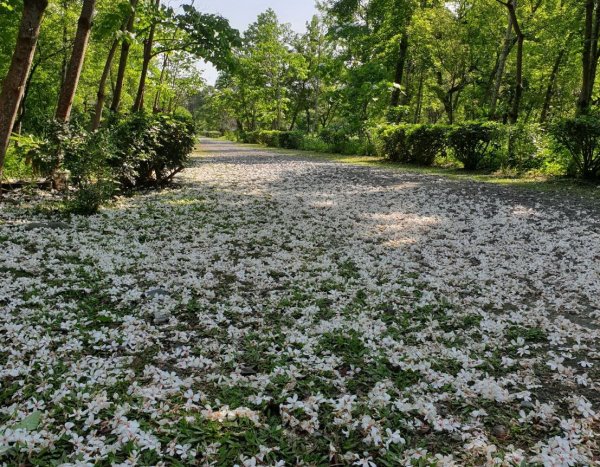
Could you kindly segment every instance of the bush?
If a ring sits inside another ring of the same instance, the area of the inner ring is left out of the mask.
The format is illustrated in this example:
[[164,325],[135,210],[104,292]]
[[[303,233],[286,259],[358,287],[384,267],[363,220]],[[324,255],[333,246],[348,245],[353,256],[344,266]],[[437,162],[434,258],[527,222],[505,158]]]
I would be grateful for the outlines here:
[[429,166],[433,165],[437,156],[445,153],[447,146],[447,127],[440,125],[414,125],[408,133],[407,140],[410,156],[410,162],[418,165]]
[[220,138],[223,136],[221,132],[219,131],[201,131],[200,134],[201,136],[209,138]]
[[243,131],[239,133],[239,141],[240,141],[247,144],[258,144],[259,142],[259,131]]
[[299,131],[280,131],[279,134],[279,143],[280,147],[287,149],[300,149],[301,145],[302,145],[303,133]]
[[300,131],[289,131],[263,130],[239,133],[239,138],[242,142],[254,144],[259,143],[273,148],[298,149],[321,152],[348,154],[373,154],[375,150],[372,142],[356,137],[350,138],[335,131],[330,131],[325,129],[321,132],[326,134],[326,137],[305,134]]
[[382,128],[379,133],[380,143],[380,152],[394,162],[412,163],[418,165],[431,166],[434,162],[437,156],[444,154],[447,146],[447,136],[448,128],[441,125],[421,125],[400,124],[396,125],[388,125]]
[[275,148],[280,147],[280,139],[279,141],[280,132],[275,130],[262,130],[258,132],[258,142],[265,145],[269,147]]
[[305,135],[302,140],[300,149],[308,151],[318,152],[323,153],[330,152],[330,146],[322,140],[319,136],[313,135]]
[[110,166],[116,171],[120,183],[127,188],[156,185],[167,183],[184,168],[195,143],[195,131],[191,123],[177,119],[165,114],[149,115],[142,113],[138,113],[126,117],[114,123],[110,128],[115,146],[114,156],[109,160]]
[[114,195],[116,191],[116,185],[110,181],[100,180],[80,187],[68,201],[66,205],[67,211],[74,214],[83,215],[92,215],[97,213],[101,205],[109,201]]
[[341,127],[325,127],[319,131],[319,136],[328,146],[330,150],[326,152],[337,153],[348,153],[347,149],[350,139],[349,135],[352,134],[348,129]]
[[465,170],[475,170],[481,167],[482,163],[490,154],[491,147],[497,135],[497,128],[495,124],[487,123],[466,123],[468,124],[459,125],[452,127],[448,135],[448,140],[449,146],[453,149],[455,157],[464,164]]
[[408,135],[409,125],[400,124],[398,125],[388,125],[381,127],[379,131],[380,145],[380,152],[383,156],[388,158],[393,162],[402,162],[406,163],[410,161],[410,154],[408,150]]
[[577,170],[577,174],[586,179],[593,179],[600,178],[600,119],[595,116],[582,116],[575,118],[562,120],[552,128],[552,133],[554,138],[559,145],[568,151]]
[[497,162],[501,165],[503,171],[513,171],[516,173],[522,173],[541,169],[544,165],[548,156],[547,151],[547,139],[543,128],[537,124],[516,123],[516,124],[500,126],[497,128],[498,152],[499,158]]

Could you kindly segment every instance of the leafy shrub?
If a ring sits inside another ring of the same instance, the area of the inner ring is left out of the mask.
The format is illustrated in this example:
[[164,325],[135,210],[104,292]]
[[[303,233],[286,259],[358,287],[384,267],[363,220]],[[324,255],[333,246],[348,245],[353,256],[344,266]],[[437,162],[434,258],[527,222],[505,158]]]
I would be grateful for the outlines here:
[[544,129],[538,124],[517,123],[517,124],[498,126],[496,135],[498,150],[499,162],[503,171],[508,172],[522,173],[541,169],[544,166],[545,160],[548,156],[547,152],[548,148],[547,140]]
[[31,136],[25,136],[19,135],[11,140],[13,140],[15,144],[10,146],[9,147],[5,157],[3,171],[3,176],[9,179],[26,180],[33,179],[34,175],[31,165],[28,161],[27,152],[32,146],[37,144],[37,140]]
[[325,153],[330,152],[330,146],[318,136],[314,135],[305,135],[302,139],[301,145],[300,149],[304,150]]
[[279,134],[279,147],[287,149],[298,149],[302,146],[303,133],[299,131],[280,131]]
[[114,152],[116,142],[112,140],[110,132],[107,128],[93,133],[88,133],[80,130],[80,139],[78,145],[71,143],[63,155],[64,158],[62,162],[63,168],[69,172],[71,181],[75,187],[80,188],[95,183],[103,181],[110,182],[114,181],[114,175],[108,163]]
[[115,171],[122,186],[130,188],[142,186],[159,185],[168,182],[179,172],[184,168],[195,143],[195,131],[192,125],[188,122],[177,119],[165,114],[151,115],[137,113],[119,120],[112,125],[111,132],[115,142],[115,149],[114,156],[108,161]]
[[428,166],[432,166],[437,156],[445,152],[447,145],[447,127],[440,125],[414,125],[409,129],[407,140],[410,162],[419,165]]
[[429,166],[433,164],[437,156],[445,152],[447,145],[447,127],[440,125],[420,125],[399,124],[395,125],[388,125],[381,128],[379,133],[380,143],[380,152],[391,160],[395,162],[411,163],[421,165]]
[[59,167],[63,160],[77,158],[80,154],[84,154],[87,140],[89,135],[83,128],[72,123],[68,124],[62,123],[52,120],[46,124],[41,136],[37,139],[32,137],[28,145],[25,146],[26,156],[31,162],[33,170],[36,174],[43,176],[48,176]]
[[564,119],[553,127],[552,132],[554,138],[559,145],[568,151],[577,170],[578,175],[586,179],[591,179],[600,178],[600,118],[593,116],[580,116],[580,117],[569,119]]
[[482,163],[490,154],[490,150],[497,134],[497,129],[496,125],[489,123],[467,123],[452,127],[448,135],[448,140],[449,146],[453,149],[455,157],[464,164],[465,170],[475,170],[481,167]]
[[330,149],[328,152],[337,153],[345,153],[345,148],[350,139],[349,136],[352,133],[345,128],[341,127],[327,127],[319,130],[319,137],[328,145]]
[[248,144],[258,144],[259,142],[259,131],[244,131],[239,133],[239,137],[238,139],[242,142]]
[[220,138],[222,135],[223,134],[219,131],[214,131],[210,130],[212,131],[202,131],[201,130],[200,135],[208,138]]
[[109,201],[114,195],[116,191],[116,186],[112,181],[101,180],[80,187],[68,201],[66,205],[67,211],[74,214],[83,215],[92,215],[98,212],[101,205]]
[[383,156],[388,158],[393,162],[403,162],[405,163],[410,161],[410,154],[408,148],[408,125],[399,124],[397,125],[388,125],[381,127],[379,132],[380,142],[380,151]]
[[275,148],[280,147],[280,132],[275,130],[261,130],[258,134],[258,142],[265,145],[269,147]]

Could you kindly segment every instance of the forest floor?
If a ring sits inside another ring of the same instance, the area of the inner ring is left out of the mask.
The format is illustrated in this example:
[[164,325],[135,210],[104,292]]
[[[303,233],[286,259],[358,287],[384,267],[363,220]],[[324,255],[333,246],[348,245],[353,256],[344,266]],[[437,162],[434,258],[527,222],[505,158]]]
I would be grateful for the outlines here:
[[600,461],[600,221],[597,204],[584,199],[442,177],[249,148],[221,141],[203,140],[203,149],[171,189],[123,198],[91,218],[47,213],[53,197],[24,193],[0,204],[0,461],[10,465],[442,465],[590,465]]

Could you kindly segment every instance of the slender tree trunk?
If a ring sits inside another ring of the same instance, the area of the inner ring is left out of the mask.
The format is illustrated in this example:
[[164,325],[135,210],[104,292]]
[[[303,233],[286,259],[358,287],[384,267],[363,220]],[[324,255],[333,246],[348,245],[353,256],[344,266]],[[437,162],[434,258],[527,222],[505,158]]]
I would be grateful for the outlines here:
[[422,108],[423,94],[424,82],[424,78],[425,74],[423,69],[421,69],[417,97],[417,103],[413,123],[417,124],[420,120]]
[[73,102],[80,77],[84,61],[89,40],[96,0],[84,0],[82,10],[78,22],[78,26],[72,53],[67,72],[65,81],[61,89],[55,119],[60,122],[68,122],[70,118]]
[[407,55],[408,55],[409,39],[406,30],[402,35],[400,42],[399,53],[398,59],[396,65],[394,84],[394,88],[392,92],[391,101],[390,105],[393,108],[398,106],[400,102],[401,92],[401,87],[403,80]]
[[33,61],[43,15],[48,5],[48,0],[24,0],[24,6],[16,44],[8,72],[3,82],[0,94],[0,171],[3,167],[4,161],[10,137],[24,93],[26,81]]
[[[133,112],[140,112],[143,108],[145,90],[146,82],[149,66],[153,56],[152,55],[156,25],[154,21],[150,27],[149,34],[144,43],[143,63],[136,97],[134,105],[132,109]],[[160,8],[160,0],[156,0],[155,6],[157,10]]]
[[510,0],[506,5],[509,11],[514,29],[517,37],[517,48],[516,69],[515,86],[513,104],[509,116],[509,122],[514,124],[518,121],[523,91],[523,53],[525,37],[518,20],[516,10],[517,4],[517,0]]
[[279,131],[281,129],[282,117],[281,93],[281,87],[278,83],[277,88],[276,94],[277,106],[277,114],[276,127],[275,129]]
[[155,95],[153,106],[153,112],[158,113],[160,109],[159,106],[161,94],[161,87],[164,81],[166,71],[168,64],[168,60],[169,56],[166,52],[164,55],[162,67],[158,85]]
[[34,62],[29,73],[24,89],[23,96],[20,103],[19,107],[18,116],[13,128],[13,133],[21,134],[23,122],[26,110],[26,105],[28,96],[31,89],[31,83],[36,72],[38,68],[42,62],[42,60],[38,60],[40,61]]
[[490,100],[490,110],[489,115],[490,119],[496,119],[497,106],[498,98],[507,60],[514,44],[513,35],[513,25],[510,13],[508,13],[508,24],[504,38],[502,50],[499,57],[493,84]]
[[100,127],[104,105],[106,98],[106,84],[109,77],[112,65],[119,43],[119,39],[115,39],[112,44],[102,73],[98,87],[96,104],[95,105],[94,115],[91,124],[91,130],[94,131]]
[[[114,92],[113,95],[113,100],[111,106],[111,110],[116,113],[119,109],[125,77],[130,47],[130,42],[126,39],[122,41],[121,53]],[[130,0],[130,3],[132,11],[126,27],[126,32],[132,34],[134,29],[136,11],[138,0]]]
[[68,0],[62,0],[62,52],[62,59],[60,79],[60,85],[59,89],[63,87],[66,80],[66,76],[68,64],[69,57],[68,56],[68,52],[70,44],[68,33],[67,17],[68,13]]
[[314,110],[315,116],[314,120],[315,122],[315,126],[314,131],[317,132],[319,131],[319,116],[320,110],[319,106],[320,90],[320,80],[318,76],[316,77],[315,92]]
[[[540,116],[540,123],[544,124],[547,120],[555,90],[555,87],[560,68],[562,62],[566,53],[566,48],[562,48],[559,52],[556,58],[549,78],[545,95],[543,107]],[[568,39],[566,43],[570,42]]]

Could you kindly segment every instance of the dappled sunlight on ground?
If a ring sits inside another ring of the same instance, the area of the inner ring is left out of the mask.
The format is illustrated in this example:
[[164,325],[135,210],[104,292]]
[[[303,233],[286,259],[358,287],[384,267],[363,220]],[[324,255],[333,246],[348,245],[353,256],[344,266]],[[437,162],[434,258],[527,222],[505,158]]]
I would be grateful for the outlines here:
[[[204,152],[170,189],[122,199],[95,217],[60,219],[61,225],[22,204],[0,210],[0,269],[6,278],[0,285],[2,355],[0,377],[3,385],[0,446],[7,446],[2,462],[47,464],[60,451],[65,462],[159,464],[276,465],[339,465],[370,462],[380,465],[405,465],[422,458],[435,465],[518,465],[523,461],[549,463],[564,458],[575,464],[591,464],[598,454],[600,299],[600,229],[596,217],[578,205],[568,207],[511,195],[512,191],[471,183],[246,149],[229,143],[205,141]],[[32,430],[21,429],[17,423],[32,416],[40,417]]]

